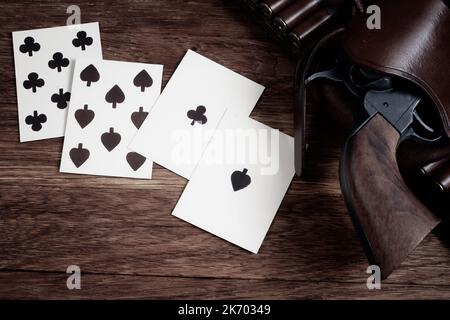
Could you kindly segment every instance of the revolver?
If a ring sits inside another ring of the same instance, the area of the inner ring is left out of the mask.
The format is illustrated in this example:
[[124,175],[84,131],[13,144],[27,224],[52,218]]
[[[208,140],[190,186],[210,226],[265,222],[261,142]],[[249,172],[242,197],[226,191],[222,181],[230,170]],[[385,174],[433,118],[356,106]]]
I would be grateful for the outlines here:
[[391,76],[372,71],[355,65],[338,55],[336,66],[332,69],[312,74],[305,80],[305,85],[321,79],[342,83],[352,94],[360,99],[363,106],[355,115],[357,126],[346,142],[342,153],[339,172],[341,188],[345,202],[356,230],[359,234],[370,263],[380,266],[383,280],[391,273],[439,222],[438,218],[415,197],[404,181],[396,157],[397,148],[403,141],[410,140],[430,146],[438,144],[442,137],[439,130],[428,123],[421,111],[424,100],[420,93],[412,88],[405,86],[399,81]]

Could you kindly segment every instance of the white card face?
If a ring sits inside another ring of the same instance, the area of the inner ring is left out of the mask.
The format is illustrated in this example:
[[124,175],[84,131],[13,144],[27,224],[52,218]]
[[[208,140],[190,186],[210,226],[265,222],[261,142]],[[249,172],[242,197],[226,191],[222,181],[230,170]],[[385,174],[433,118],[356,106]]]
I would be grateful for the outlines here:
[[233,115],[227,111],[209,144],[177,204],[171,214],[226,240],[252,252],[257,253],[277,211],[294,175],[294,145],[293,138],[249,118]]
[[159,65],[101,60],[94,60],[78,59],[75,66],[72,90],[72,97],[69,109],[60,170],[62,172],[148,179],[151,179],[152,161],[135,152],[129,150],[128,145],[147,116],[149,111],[160,94],[161,87],[163,66]]
[[189,50],[174,73],[141,129],[131,143],[130,148],[183,177],[189,179],[203,152],[211,136],[212,131],[216,128],[226,109],[247,118],[262,94],[264,87],[208,59],[193,51]]
[[64,135],[67,111],[71,95],[70,90],[74,63],[76,58],[85,58],[102,59],[102,53],[99,29],[99,23],[87,23],[87,24],[14,32],[12,33],[15,67],[20,139],[21,142],[60,137]]

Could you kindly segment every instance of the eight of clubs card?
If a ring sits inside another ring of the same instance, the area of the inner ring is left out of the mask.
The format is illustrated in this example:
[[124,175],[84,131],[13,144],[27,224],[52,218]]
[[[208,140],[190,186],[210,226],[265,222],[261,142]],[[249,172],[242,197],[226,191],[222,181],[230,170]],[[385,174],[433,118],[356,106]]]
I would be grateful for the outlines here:
[[102,52],[98,22],[85,24],[15,32],[12,33],[15,66],[19,129],[21,142],[60,137],[64,135],[67,111],[71,97],[71,83],[75,59],[80,58],[102,59]]

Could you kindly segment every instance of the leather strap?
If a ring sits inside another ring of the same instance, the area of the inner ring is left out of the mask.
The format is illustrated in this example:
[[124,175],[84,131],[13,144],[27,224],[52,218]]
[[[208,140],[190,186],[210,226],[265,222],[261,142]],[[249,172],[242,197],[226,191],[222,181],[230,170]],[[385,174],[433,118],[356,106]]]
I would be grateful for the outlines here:
[[339,34],[345,30],[344,28],[340,28],[333,31],[324,36],[313,48],[307,58],[303,56],[299,59],[296,70],[295,83],[295,89],[296,95],[295,99],[294,114],[295,144],[295,168],[297,176],[301,176],[305,165],[305,157],[307,148],[306,137],[306,111],[307,97],[305,79],[310,72],[316,61],[316,58],[319,52]]

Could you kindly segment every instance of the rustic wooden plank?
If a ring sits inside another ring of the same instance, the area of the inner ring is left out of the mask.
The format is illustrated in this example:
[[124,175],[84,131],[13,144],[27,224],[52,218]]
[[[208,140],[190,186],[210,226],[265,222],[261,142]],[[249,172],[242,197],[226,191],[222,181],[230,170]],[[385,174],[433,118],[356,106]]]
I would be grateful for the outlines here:
[[286,281],[280,280],[253,280],[231,279],[170,277],[109,275],[81,274],[81,290],[68,290],[66,286],[67,274],[63,273],[33,272],[0,272],[0,298],[15,299],[37,299],[45,297],[49,299],[148,299],[227,299],[231,297],[235,299],[345,299],[432,299],[438,296],[444,299],[450,299],[450,286],[398,285],[399,284],[383,285],[381,290],[368,290],[365,283],[359,283],[343,284],[339,282]]
[[[175,194],[162,189],[133,189],[128,193],[123,190],[103,188],[96,192],[89,188],[64,188],[18,187],[10,186],[6,197],[2,195],[2,211],[10,211],[2,219],[0,226],[2,256],[0,268],[55,271],[63,269],[72,264],[80,265],[88,272],[101,272],[131,274],[164,275],[233,277],[259,279],[313,279],[319,281],[364,281],[367,264],[349,219],[343,207],[331,213],[326,203],[340,201],[337,197],[321,194],[322,204],[314,203],[303,204],[297,195],[287,195],[258,256],[251,254],[171,216],[170,212],[182,190]],[[443,279],[449,280],[449,252],[435,236],[430,236],[406,264],[388,280],[392,282],[429,283],[442,283]]]
[[[343,137],[320,109],[310,109],[308,132],[310,145],[307,175],[293,181],[259,254],[253,255],[171,216],[171,212],[187,181],[155,164],[152,181],[67,174],[58,173],[62,138],[22,144],[18,142],[17,110],[11,36],[11,31],[63,25],[66,20],[66,3],[47,0],[37,2],[29,1],[2,3],[0,47],[2,110],[0,118],[0,298],[319,298],[449,298],[450,269],[449,226],[443,226],[433,233],[383,285],[383,291],[368,291],[365,287],[367,263],[341,197],[338,179],[339,158]],[[271,37],[257,27],[235,1],[136,0],[91,2],[79,0],[83,22],[100,21],[104,55],[106,59],[164,64],[164,85],[187,49],[191,48],[266,86],[266,90],[251,117],[293,135],[293,75],[296,61],[274,43]],[[86,273],[83,277],[84,288],[80,291],[67,291],[64,270],[71,264],[78,264]]]

